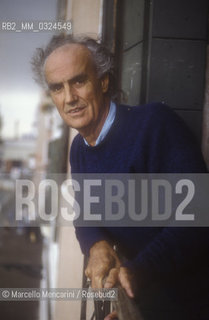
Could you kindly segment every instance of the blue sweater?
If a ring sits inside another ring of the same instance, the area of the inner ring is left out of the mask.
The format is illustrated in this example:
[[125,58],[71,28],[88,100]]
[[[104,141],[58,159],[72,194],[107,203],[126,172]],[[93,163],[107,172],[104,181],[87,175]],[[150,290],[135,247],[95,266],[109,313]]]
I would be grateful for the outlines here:
[[[171,109],[160,103],[136,107],[122,106],[117,106],[116,117],[111,129],[102,143],[95,147],[86,146],[82,138],[78,133],[73,142],[70,157],[72,173],[199,173],[206,172],[205,165],[199,150],[192,138],[191,134],[182,121]],[[136,270],[146,282],[156,279],[161,279],[171,275],[182,274],[188,268],[196,270],[205,266],[205,258],[208,253],[208,228],[178,228],[170,227],[166,228],[148,227],[108,227],[102,228],[80,227],[75,230],[83,253],[88,255],[90,247],[99,240],[106,240],[117,244],[127,259],[125,265]]]

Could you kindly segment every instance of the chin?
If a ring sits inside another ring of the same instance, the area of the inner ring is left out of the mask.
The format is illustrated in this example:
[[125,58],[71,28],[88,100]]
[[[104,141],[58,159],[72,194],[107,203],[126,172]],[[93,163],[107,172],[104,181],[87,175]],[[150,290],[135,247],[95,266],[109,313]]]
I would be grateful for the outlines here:
[[67,123],[70,127],[75,129],[79,131],[79,130],[82,131],[88,126],[88,123],[76,123],[75,121],[71,122],[67,121],[69,122]]

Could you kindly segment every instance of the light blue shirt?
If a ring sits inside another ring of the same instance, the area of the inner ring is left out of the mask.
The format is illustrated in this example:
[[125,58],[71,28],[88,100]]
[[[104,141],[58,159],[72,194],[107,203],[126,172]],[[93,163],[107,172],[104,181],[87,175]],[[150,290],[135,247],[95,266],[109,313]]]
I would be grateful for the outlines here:
[[[96,141],[95,146],[99,145],[104,139],[108,133],[114,121],[116,114],[116,107],[115,103],[111,101],[110,106],[109,112],[104,124],[100,133]],[[89,146],[88,142],[84,139],[85,144]]]

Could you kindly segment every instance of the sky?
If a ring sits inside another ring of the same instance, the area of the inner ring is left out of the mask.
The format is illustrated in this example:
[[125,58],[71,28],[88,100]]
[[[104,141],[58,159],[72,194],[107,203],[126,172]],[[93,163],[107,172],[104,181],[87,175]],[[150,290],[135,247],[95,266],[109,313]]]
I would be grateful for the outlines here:
[[36,48],[44,46],[53,34],[53,32],[39,32],[25,31],[19,32],[2,30],[5,22],[11,22],[16,23],[17,29],[21,22],[44,21],[56,21],[57,0],[1,0],[0,3],[0,88],[0,112],[3,118],[3,123],[2,134],[3,138],[12,138],[16,133],[18,123],[18,135],[31,133],[34,127],[37,106],[40,100],[41,88],[34,82],[30,62],[31,58]]

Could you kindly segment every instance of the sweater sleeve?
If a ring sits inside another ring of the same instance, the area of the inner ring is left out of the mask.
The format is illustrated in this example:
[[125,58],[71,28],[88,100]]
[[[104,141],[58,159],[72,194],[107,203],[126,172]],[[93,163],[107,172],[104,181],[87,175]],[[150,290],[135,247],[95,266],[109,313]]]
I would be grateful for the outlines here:
[[108,235],[106,233],[104,228],[94,227],[76,227],[75,225],[75,228],[76,236],[78,240],[83,254],[88,256],[90,248],[97,242],[100,241],[105,240],[108,242],[110,242]]
[[209,250],[208,242],[209,238],[209,233],[208,228],[203,228],[189,227],[185,228],[177,227],[167,227],[162,230],[150,243],[148,243],[144,250],[138,253],[138,254],[133,260],[124,262],[124,266],[134,270],[142,278],[145,283],[153,280],[153,279],[165,277],[173,272],[177,273],[189,268],[189,269],[193,268],[197,265],[201,266],[201,258],[208,256]]
[[[209,228],[187,227],[165,227],[152,241],[148,243],[144,249],[131,261],[127,261],[124,265],[132,269],[136,269],[146,280],[159,276],[161,277],[172,272],[179,272],[185,268],[191,268],[194,264],[201,263],[201,259],[209,253]],[[152,147],[149,156],[150,172],[175,173],[206,173],[206,168],[201,153],[196,144],[191,134],[184,124],[182,120],[177,116],[169,108],[159,105],[157,113],[153,113],[154,124],[150,144]],[[155,124],[157,120],[159,125]]]

